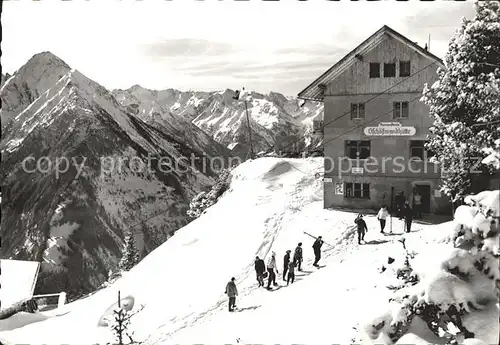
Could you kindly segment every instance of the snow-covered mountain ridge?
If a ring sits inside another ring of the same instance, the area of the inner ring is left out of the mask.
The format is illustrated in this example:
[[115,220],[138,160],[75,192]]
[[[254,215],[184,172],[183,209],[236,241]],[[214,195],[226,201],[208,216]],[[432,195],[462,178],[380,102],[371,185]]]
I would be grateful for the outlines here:
[[242,91],[239,100],[232,99],[235,95],[235,90],[227,89],[223,91],[213,92],[180,91],[172,89],[162,90],[150,90],[137,85],[126,90],[114,90],[113,93],[120,103],[135,110],[136,115],[146,122],[160,126],[172,119],[179,119],[179,115],[189,120],[208,133],[216,140],[231,149],[236,154],[246,158],[249,149],[248,140],[248,129],[246,116],[245,99],[249,115],[252,139],[255,152],[284,148],[286,152],[296,147],[291,144],[297,141],[296,148],[315,148],[321,139],[312,135],[312,120],[323,118],[323,104],[318,102],[305,102],[273,92],[266,95],[252,91]]
[[107,279],[109,271],[117,266],[125,230],[135,232],[142,254],[148,254],[187,222],[186,210],[192,197],[212,184],[216,172],[199,158],[221,157],[224,161],[229,157],[230,151],[188,121],[172,123],[169,131],[156,128],[140,120],[119,104],[110,92],[48,52],[35,55],[22,67],[6,80],[1,87],[2,109],[2,137],[0,144],[2,155],[0,178],[3,187],[0,254],[2,258],[13,258],[41,261],[43,265],[36,292],[68,292],[70,296],[93,291]]

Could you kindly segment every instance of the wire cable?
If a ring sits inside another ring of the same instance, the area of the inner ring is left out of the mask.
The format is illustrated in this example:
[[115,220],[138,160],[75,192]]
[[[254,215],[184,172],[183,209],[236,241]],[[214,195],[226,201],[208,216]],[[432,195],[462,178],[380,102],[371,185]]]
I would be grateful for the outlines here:
[[[418,70],[418,71],[411,75],[401,80],[390,87],[377,94],[376,94],[365,102],[361,103],[361,104],[365,105],[370,102],[391,90],[402,83],[414,77],[425,70],[429,68],[437,63],[437,61],[435,61],[431,63]],[[351,112],[350,108],[349,110],[335,118],[326,123],[323,124],[323,128],[342,118],[347,115],[349,115]],[[301,136],[300,138],[296,140],[291,143],[287,144],[284,148],[286,148],[299,142],[305,138],[305,136]]]

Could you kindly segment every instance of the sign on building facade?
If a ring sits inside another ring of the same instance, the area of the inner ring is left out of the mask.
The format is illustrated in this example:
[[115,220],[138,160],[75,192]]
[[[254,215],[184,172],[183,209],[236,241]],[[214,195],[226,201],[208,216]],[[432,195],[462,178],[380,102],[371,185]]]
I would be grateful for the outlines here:
[[409,126],[402,126],[401,123],[395,122],[382,122],[376,127],[364,127],[364,134],[368,136],[412,136],[416,134],[416,128]]
[[344,193],[343,184],[342,182],[339,182],[335,183],[335,194],[338,195],[343,195]]

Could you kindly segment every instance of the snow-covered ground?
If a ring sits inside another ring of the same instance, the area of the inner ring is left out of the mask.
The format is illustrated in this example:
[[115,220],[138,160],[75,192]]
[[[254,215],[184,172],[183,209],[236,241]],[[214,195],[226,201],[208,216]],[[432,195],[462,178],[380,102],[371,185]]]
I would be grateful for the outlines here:
[[[0,332],[0,338],[12,343],[88,344],[109,342],[113,334],[104,325],[103,316],[109,315],[117,298],[117,291],[133,305],[132,310],[144,307],[132,320],[134,339],[149,344],[212,343],[307,343],[322,344],[367,342],[362,331],[366,321],[382,312],[392,292],[386,286],[396,284],[392,267],[402,264],[404,251],[400,241],[404,224],[395,218],[392,223],[393,235],[382,235],[375,216],[365,216],[369,231],[365,238],[366,244],[358,246],[353,221],[356,214],[323,209],[322,181],[314,175],[323,169],[322,158],[300,159],[262,158],[242,164],[234,170],[231,187],[221,199],[203,215],[182,229],[114,284],[90,296],[45,314],[50,318],[10,331]],[[305,261],[303,265],[304,272],[297,272],[295,283],[288,287],[278,275],[279,288],[271,292],[257,286],[253,264],[255,256],[267,259],[272,251],[276,251],[280,275],[282,271],[282,259],[287,249],[293,250],[298,242],[303,242]],[[429,253],[438,253],[449,232],[450,224],[426,225],[415,222],[412,233],[404,235],[411,250],[430,260]],[[234,276],[239,290],[237,313],[228,313],[225,285]],[[313,239],[303,232],[322,236],[325,241],[320,269],[313,267]],[[420,260],[416,267],[425,267],[426,260]],[[389,255],[396,261],[388,266]],[[486,331],[499,331],[493,327]]]

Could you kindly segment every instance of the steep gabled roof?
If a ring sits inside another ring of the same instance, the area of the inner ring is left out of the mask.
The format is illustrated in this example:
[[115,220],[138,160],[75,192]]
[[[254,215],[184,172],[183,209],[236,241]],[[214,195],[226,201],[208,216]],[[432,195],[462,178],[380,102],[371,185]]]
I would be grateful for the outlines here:
[[444,62],[436,56],[401,34],[389,27],[385,25],[369,37],[345,56],[329,69],[298,94],[298,98],[316,101],[323,101],[323,85],[326,85],[340,75],[344,71],[352,65],[356,60],[355,56],[358,54],[362,54],[372,49],[384,39],[385,35],[389,35],[400,41],[421,54],[436,62],[439,66],[444,67]]

